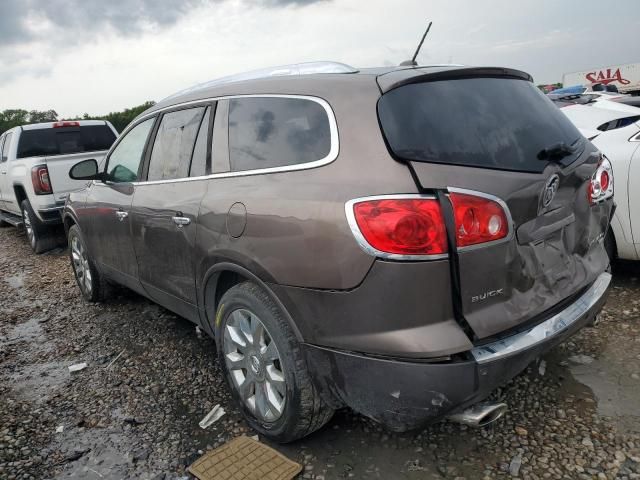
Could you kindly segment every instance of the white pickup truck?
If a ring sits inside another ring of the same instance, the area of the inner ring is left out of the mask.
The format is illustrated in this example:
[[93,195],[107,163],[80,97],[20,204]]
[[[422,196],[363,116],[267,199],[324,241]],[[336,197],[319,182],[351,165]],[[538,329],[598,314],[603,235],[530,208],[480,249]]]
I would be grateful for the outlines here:
[[55,234],[62,222],[60,214],[69,192],[83,188],[87,182],[69,179],[69,171],[72,166],[82,160],[93,158],[100,162],[117,137],[117,132],[109,122],[93,120],[82,121],[65,121],[18,126],[5,132],[0,136],[0,226],[12,225],[24,228],[31,246],[37,254],[55,247],[57,240]]

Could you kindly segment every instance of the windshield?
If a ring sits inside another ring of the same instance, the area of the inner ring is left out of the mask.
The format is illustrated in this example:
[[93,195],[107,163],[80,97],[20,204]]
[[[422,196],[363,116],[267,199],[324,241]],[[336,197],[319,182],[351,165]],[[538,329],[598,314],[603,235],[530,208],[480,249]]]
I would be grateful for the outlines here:
[[17,158],[40,156],[50,156],[107,150],[111,147],[116,137],[112,130],[106,125],[90,125],[92,126],[69,127],[22,130],[19,140]]
[[[499,78],[468,78],[411,84],[393,90],[382,96],[378,105],[380,123],[389,146],[395,156],[408,160],[440,163],[529,172],[542,172],[547,163],[538,159],[538,153],[555,144],[563,143],[569,146],[577,146],[582,136],[567,118],[532,83],[522,80]],[[567,164],[574,160],[579,152],[574,155],[565,157],[562,163]]]

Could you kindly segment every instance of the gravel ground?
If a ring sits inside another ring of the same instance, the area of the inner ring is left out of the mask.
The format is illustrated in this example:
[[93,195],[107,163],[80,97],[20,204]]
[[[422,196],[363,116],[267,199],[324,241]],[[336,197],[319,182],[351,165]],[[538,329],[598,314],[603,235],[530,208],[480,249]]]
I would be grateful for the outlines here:
[[[192,324],[132,293],[124,291],[106,305],[90,305],[81,300],[64,250],[40,256],[32,255],[23,237],[10,227],[0,232],[0,479],[65,478],[110,479],[186,479],[185,468],[205,451],[243,433],[252,434],[233,404],[222,379],[211,339],[199,338]],[[444,422],[421,431],[398,434],[389,433],[367,419],[341,410],[323,430],[302,441],[276,449],[306,466],[302,478],[458,479],[493,478],[640,478],[640,265],[618,267],[609,300],[598,324],[553,351],[493,395],[510,406],[507,416],[486,429],[476,430]],[[215,404],[221,404],[228,413],[206,431],[197,424]],[[67,366],[84,361],[88,367],[70,375]]]

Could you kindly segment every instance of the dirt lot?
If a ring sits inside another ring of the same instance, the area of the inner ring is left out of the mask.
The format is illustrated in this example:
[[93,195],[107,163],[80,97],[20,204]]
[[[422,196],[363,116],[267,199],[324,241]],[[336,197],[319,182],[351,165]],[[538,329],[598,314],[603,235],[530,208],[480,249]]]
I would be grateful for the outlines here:
[[[123,292],[106,305],[88,305],[80,298],[65,251],[35,257],[22,237],[11,227],[0,232],[0,478],[174,479],[186,477],[185,468],[203,452],[245,432],[251,434],[231,401],[217,365],[212,340],[197,337],[194,325],[132,293]],[[414,433],[390,434],[368,420],[347,411],[338,412],[326,428],[299,443],[276,448],[306,466],[302,478],[468,479],[518,476],[522,478],[640,478],[640,266],[622,266],[615,273],[615,284],[599,323],[553,351],[494,395],[509,404],[509,413],[490,428],[475,430],[444,422]],[[218,402],[228,413],[206,431],[198,428],[198,422]],[[70,375],[67,366],[86,361],[88,368]]]

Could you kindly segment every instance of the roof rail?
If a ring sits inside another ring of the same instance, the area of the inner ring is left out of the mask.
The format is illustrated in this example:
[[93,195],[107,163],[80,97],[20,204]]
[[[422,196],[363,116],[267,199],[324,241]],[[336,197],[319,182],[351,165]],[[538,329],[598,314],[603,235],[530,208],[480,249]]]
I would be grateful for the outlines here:
[[343,63],[327,61],[318,61],[314,62],[307,62],[260,69],[224,77],[199,84],[166,97],[163,101],[185,94],[220,85],[276,76],[292,76],[314,74],[350,74],[359,72],[353,67]]

